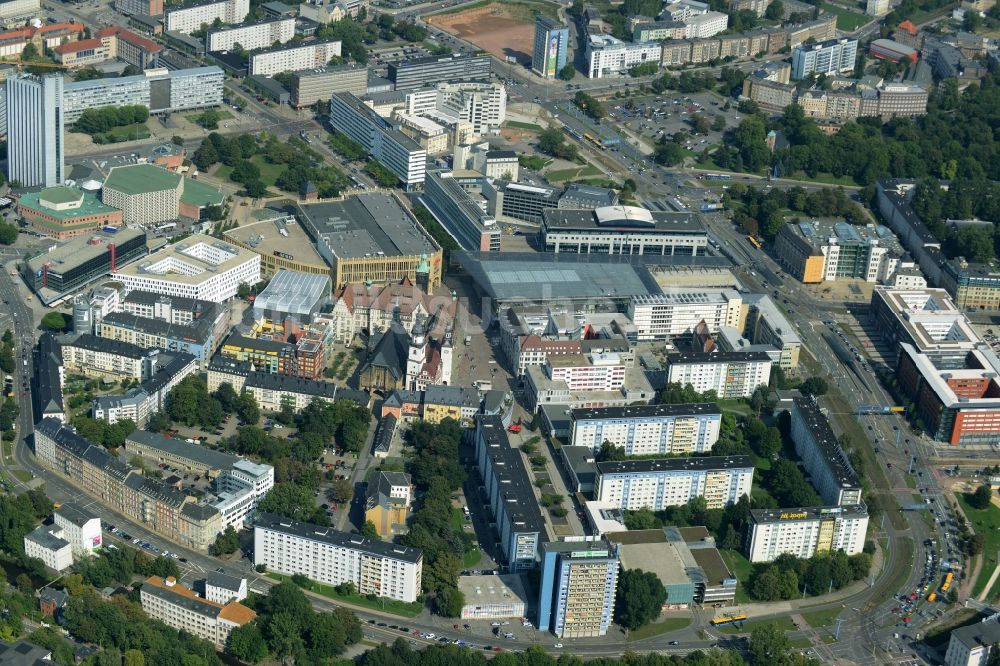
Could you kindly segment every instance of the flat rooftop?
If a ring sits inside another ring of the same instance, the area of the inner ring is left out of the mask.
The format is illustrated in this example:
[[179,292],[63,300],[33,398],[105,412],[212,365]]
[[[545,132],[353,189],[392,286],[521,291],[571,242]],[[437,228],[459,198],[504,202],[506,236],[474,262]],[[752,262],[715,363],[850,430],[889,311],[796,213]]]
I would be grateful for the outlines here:
[[279,215],[273,218],[250,222],[224,232],[224,236],[231,241],[252,249],[262,255],[270,254],[303,264],[325,266],[326,262],[316,249],[311,238],[292,215]]
[[44,252],[33,257],[27,261],[29,268],[34,272],[41,270],[44,265],[49,264],[49,269],[60,273],[84,264],[108,252],[108,243],[119,245],[140,236],[145,236],[145,231],[139,229],[117,228],[113,231],[109,231],[110,227],[94,230],[88,234],[71,239],[61,244],[51,243],[49,252]]
[[700,471],[723,469],[737,469],[748,468],[753,469],[753,460],[751,456],[742,455],[732,456],[712,456],[632,459],[621,461],[607,461],[594,463],[599,475],[618,474],[633,474],[667,472]]
[[667,359],[670,365],[714,363],[763,362],[771,359],[764,351],[753,351],[751,352],[688,352],[672,355]]
[[226,272],[252,259],[257,259],[257,255],[250,251],[207,235],[199,234],[187,238],[180,242],[163,248],[146,258],[117,271],[116,275],[155,277],[176,282],[192,284],[199,284],[209,278]]
[[864,504],[854,505],[819,507],[764,509],[750,509],[751,521],[758,524],[793,521],[804,521],[838,517],[853,518],[867,517],[867,509]]
[[876,286],[871,299],[876,306],[883,306],[893,315],[900,337],[899,342],[909,342],[922,351],[933,350],[942,351],[947,350],[970,349],[980,342],[979,337],[964,314],[953,301],[946,290],[934,288],[914,289],[898,289]]
[[899,241],[890,229],[880,224],[854,225],[842,220],[838,221],[828,220],[811,220],[786,225],[782,228],[816,249],[827,246],[832,243],[840,245],[866,245],[873,244],[885,247],[897,254],[901,254],[905,252]]
[[290,313],[309,315],[316,304],[330,299],[331,282],[329,277],[304,273],[288,270],[279,270],[261,293],[257,297],[253,305],[253,311]]
[[619,407],[585,408],[571,410],[571,417],[574,421],[598,419],[633,419],[706,415],[721,415],[721,410],[716,403],[687,403],[685,404],[642,405],[634,405]]
[[534,487],[525,467],[520,451],[512,447],[501,419],[496,416],[480,416],[477,420],[477,431],[481,433],[489,450],[487,454],[491,461],[492,472],[497,478],[497,485],[502,488],[505,510],[518,531],[528,533],[536,531],[544,542],[547,532],[534,492]]
[[464,595],[466,605],[513,604],[519,603],[528,604],[529,600],[520,575],[509,575],[487,575],[459,576],[458,581],[458,588]]
[[113,167],[109,173],[103,187],[131,195],[175,189],[183,178],[180,174],[168,171],[161,167],[149,164],[138,164]]
[[[619,558],[624,569],[640,569],[647,572],[654,572],[664,585],[681,585],[691,582],[687,572],[684,560],[676,545],[664,539],[657,541],[652,541],[632,543],[628,542],[621,543],[619,547]],[[608,539],[615,540],[617,534],[609,534]],[[662,537],[662,530],[651,530],[659,532]]]
[[826,417],[822,412],[816,402],[810,397],[793,398],[794,408],[802,417],[819,449],[832,477],[838,480],[842,488],[861,488],[861,483],[856,473],[847,463],[846,456]]
[[[901,342],[900,349],[902,354],[912,362],[918,372],[945,408],[964,410],[987,409],[1000,410],[1000,357],[984,344],[979,348],[963,351],[958,356],[959,364],[954,357],[938,358],[922,353],[911,344]],[[957,385],[977,386],[980,396],[976,397],[964,391],[960,397],[952,386],[953,382]]]
[[340,201],[314,204],[302,204],[298,206],[303,223],[317,241],[325,244],[336,257],[343,259],[382,256],[410,256],[436,253],[439,248],[411,214],[394,196],[380,193],[369,193],[350,196]]
[[[18,206],[43,213],[59,220],[72,220],[77,218],[104,215],[119,210],[104,204],[92,193],[74,190],[79,196],[68,200],[75,201],[82,197],[82,202],[80,206],[61,210],[51,208],[41,203],[40,198],[52,203],[67,203],[61,195],[57,197],[50,196],[51,190],[56,188],[51,188],[38,192],[31,192],[23,194],[18,201]],[[51,229],[63,231],[93,226],[93,221],[88,221],[73,225],[52,225]],[[45,220],[32,220],[33,225],[48,227]],[[69,190],[72,188],[64,187],[58,189]]]
[[212,469],[228,470],[241,458],[213,450],[203,446],[189,443],[181,439],[167,438],[157,433],[141,430],[137,430],[126,437],[126,442],[134,442],[144,447],[196,462]]
[[644,262],[619,255],[597,255],[558,253],[484,253],[456,252],[451,255],[463,266],[469,277],[486,296],[499,301],[518,301],[539,302],[565,298],[578,300],[627,299],[633,296],[661,292]]
[[706,227],[698,214],[689,212],[670,212],[652,211],[639,207],[623,205],[600,206],[592,210],[584,209],[544,209],[543,214],[543,226],[545,231],[586,231],[617,230],[633,232],[664,232],[703,235],[707,233]]

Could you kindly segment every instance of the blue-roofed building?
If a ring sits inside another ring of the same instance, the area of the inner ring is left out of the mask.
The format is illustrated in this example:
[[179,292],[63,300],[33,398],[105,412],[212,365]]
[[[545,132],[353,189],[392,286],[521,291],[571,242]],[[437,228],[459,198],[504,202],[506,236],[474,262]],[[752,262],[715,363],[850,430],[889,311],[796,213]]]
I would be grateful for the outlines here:
[[901,269],[914,267],[915,263],[889,228],[879,225],[853,225],[845,221],[821,221],[811,220],[783,226],[774,242],[774,254],[789,273],[804,283],[816,283],[844,278],[886,283]]

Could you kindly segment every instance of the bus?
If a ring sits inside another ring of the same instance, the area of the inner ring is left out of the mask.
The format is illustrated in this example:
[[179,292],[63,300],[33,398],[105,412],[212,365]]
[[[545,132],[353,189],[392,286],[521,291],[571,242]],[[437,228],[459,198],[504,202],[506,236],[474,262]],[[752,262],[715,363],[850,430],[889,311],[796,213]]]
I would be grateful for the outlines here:
[[[732,179],[732,176],[728,174],[710,173],[703,174],[703,179],[708,180],[727,181]],[[700,175],[699,178],[702,178]]]
[[942,585],[940,591],[942,594],[948,592],[953,581],[954,575],[952,572],[948,572],[945,577]]
[[760,241],[752,235],[747,235],[746,238],[755,248],[760,249],[763,247]]
[[584,133],[583,138],[595,146],[604,151],[605,147],[599,139],[588,133]]
[[736,614],[732,615],[726,615],[715,618],[710,622],[713,627],[719,627],[734,624],[742,623],[748,620],[748,616],[745,614]]

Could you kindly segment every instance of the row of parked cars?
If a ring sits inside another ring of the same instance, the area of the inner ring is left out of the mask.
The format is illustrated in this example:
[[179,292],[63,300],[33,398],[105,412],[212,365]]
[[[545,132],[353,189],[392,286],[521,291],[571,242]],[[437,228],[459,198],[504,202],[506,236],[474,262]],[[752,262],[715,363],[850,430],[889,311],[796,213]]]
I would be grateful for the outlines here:
[[176,553],[171,553],[165,549],[160,550],[148,542],[138,538],[134,538],[130,535],[122,530],[111,524],[103,523],[103,528],[113,534],[120,539],[143,549],[148,550],[160,556],[166,557],[170,557],[186,563],[188,558],[181,557]]

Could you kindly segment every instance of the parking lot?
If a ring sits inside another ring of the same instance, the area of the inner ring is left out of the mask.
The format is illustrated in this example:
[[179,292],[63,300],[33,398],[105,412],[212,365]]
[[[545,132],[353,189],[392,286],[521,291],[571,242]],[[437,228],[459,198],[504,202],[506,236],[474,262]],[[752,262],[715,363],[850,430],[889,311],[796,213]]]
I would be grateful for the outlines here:
[[[733,104],[729,110],[724,109],[726,100],[714,94],[705,92],[688,95],[668,94],[644,97],[632,97],[626,100],[611,99],[606,102],[609,120],[624,126],[632,133],[643,136],[649,144],[664,136],[669,139],[679,132],[683,132],[691,136],[679,145],[693,152],[701,152],[722,141],[724,131],[738,125],[742,117]],[[713,128],[718,116],[725,121],[725,127],[721,130]],[[700,123],[705,133],[694,133]]]

